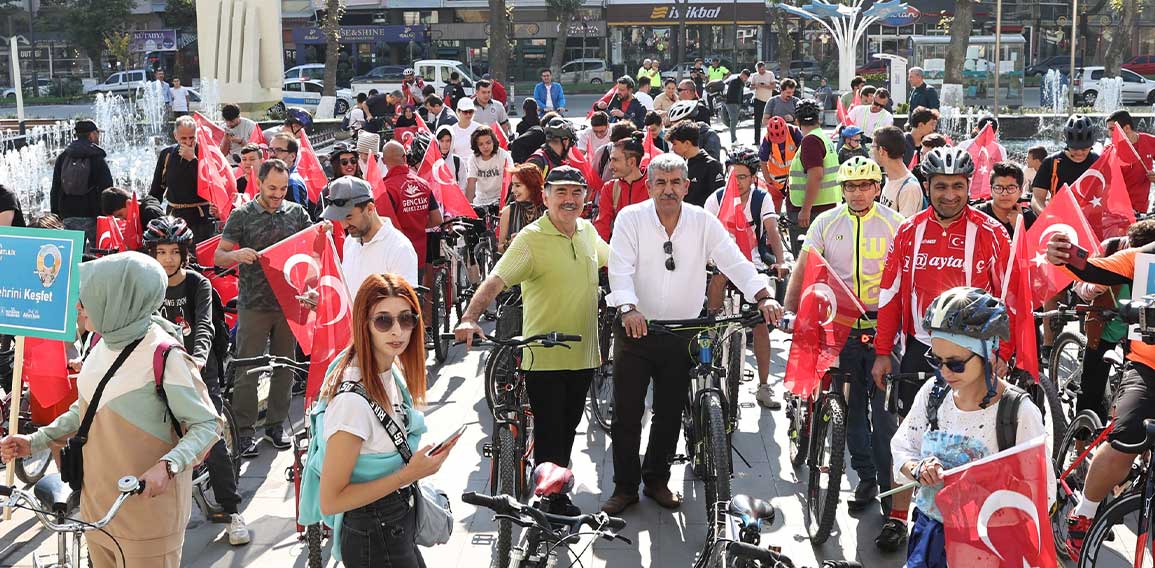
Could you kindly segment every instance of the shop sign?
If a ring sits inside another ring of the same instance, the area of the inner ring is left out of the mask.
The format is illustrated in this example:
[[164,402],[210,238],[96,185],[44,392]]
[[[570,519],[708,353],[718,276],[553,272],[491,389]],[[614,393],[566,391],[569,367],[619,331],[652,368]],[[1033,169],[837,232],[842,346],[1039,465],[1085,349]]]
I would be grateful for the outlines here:
[[719,2],[721,3],[707,3],[684,6],[665,4],[610,4],[607,8],[610,23],[675,23],[683,20],[698,23],[715,23],[724,24],[738,20],[745,23],[756,22],[760,23],[765,20],[766,10],[764,2],[752,3],[748,2],[736,3]]
[[174,51],[178,48],[176,31],[172,29],[164,30],[137,30],[131,32],[129,48],[131,52]]
[[915,6],[908,6],[904,12],[882,20],[882,24],[887,26],[898,27],[910,25],[914,24],[922,15],[920,11]]
[[[342,44],[361,43],[397,43],[415,41],[426,41],[426,26],[407,26],[393,25],[391,26],[341,26],[340,31],[340,40]],[[294,28],[293,33],[293,41],[298,44],[325,44],[327,40],[322,29],[315,27],[309,28]]]

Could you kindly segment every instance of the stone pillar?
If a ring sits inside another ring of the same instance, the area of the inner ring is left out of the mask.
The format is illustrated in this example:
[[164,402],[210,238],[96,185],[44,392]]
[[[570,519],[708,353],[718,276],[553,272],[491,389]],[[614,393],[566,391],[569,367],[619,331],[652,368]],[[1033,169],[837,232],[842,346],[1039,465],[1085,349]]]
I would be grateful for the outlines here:
[[236,103],[247,115],[262,115],[267,108],[281,101],[284,69],[282,35],[281,2],[265,0],[197,0],[196,4],[201,81],[214,81],[219,95],[218,103]]

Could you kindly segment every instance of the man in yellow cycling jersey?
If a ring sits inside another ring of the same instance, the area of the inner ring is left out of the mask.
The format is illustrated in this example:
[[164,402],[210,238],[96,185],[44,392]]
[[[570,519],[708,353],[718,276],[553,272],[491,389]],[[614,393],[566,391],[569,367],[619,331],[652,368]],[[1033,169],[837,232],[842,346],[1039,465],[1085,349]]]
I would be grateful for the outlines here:
[[[819,215],[810,225],[797,266],[805,266],[808,254],[820,254],[834,272],[861,301],[867,310],[867,316],[854,323],[846,344],[841,352],[837,370],[850,385],[847,447],[851,455],[851,465],[860,479],[854,499],[847,504],[851,512],[864,510],[874,501],[880,487],[889,488],[891,481],[890,440],[898,427],[894,416],[884,410],[884,393],[873,388],[871,372],[875,357],[873,343],[883,267],[890,244],[899,226],[904,220],[901,214],[875,201],[881,190],[882,172],[876,162],[857,155],[840,166],[837,177],[845,203]],[[791,276],[785,299],[786,311],[797,311],[804,275],[796,270]]]

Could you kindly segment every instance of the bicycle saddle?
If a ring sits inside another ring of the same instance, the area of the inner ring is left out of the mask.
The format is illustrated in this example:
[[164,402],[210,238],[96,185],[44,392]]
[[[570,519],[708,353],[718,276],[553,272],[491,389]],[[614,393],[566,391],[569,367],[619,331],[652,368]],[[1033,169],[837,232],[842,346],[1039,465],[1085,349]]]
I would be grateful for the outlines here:
[[775,515],[775,509],[768,503],[763,500],[749,497],[743,494],[733,496],[729,504],[729,513],[737,515],[743,515],[755,518],[762,521],[773,522]]
[[58,515],[66,515],[79,507],[79,491],[74,492],[68,484],[62,481],[58,472],[45,476],[34,485],[33,494],[43,507]]
[[1119,351],[1113,349],[1106,352],[1103,356],[1103,360],[1109,364],[1118,367],[1123,367],[1124,362],[1121,355]]
[[535,468],[533,474],[535,496],[542,497],[567,494],[572,491],[574,484],[574,478],[571,470],[546,461]]

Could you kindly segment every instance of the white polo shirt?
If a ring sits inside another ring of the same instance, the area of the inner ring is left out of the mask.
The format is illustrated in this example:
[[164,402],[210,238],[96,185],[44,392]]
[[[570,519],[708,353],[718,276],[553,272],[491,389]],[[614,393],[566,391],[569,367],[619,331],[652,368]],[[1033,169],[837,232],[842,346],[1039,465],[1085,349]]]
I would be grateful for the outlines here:
[[342,269],[352,298],[364,282],[371,274],[382,273],[395,273],[400,275],[413,286],[419,285],[417,256],[413,245],[405,235],[395,228],[388,217],[382,217],[382,225],[370,241],[362,244],[360,238],[346,237],[343,247]]

